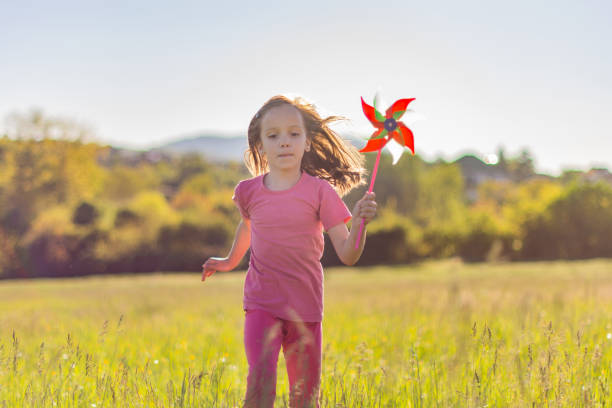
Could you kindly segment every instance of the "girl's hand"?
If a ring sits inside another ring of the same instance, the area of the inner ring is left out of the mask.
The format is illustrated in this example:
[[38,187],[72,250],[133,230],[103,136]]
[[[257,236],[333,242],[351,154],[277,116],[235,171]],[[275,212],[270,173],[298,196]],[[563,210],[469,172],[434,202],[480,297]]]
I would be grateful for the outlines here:
[[228,258],[210,257],[202,266],[203,271],[202,276],[202,281],[214,274],[215,272],[220,271],[224,272],[232,270],[233,268],[229,263]]
[[363,218],[364,224],[368,224],[372,220],[376,213],[377,204],[374,199],[375,199],[375,193],[368,193],[366,192],[363,197],[355,205],[353,212],[354,223],[360,223]]

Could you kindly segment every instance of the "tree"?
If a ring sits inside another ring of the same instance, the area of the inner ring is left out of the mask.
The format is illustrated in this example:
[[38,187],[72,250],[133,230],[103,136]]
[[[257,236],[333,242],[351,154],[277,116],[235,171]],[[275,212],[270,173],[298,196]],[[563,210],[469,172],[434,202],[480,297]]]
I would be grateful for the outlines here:
[[40,141],[50,139],[57,140],[78,141],[83,143],[91,140],[94,135],[92,130],[87,125],[78,123],[73,120],[59,117],[51,117],[47,115],[40,109],[33,109],[25,114],[17,113],[13,113],[7,116],[6,121],[8,130],[6,135],[11,139]]
[[535,175],[535,169],[533,157],[531,153],[527,149],[523,149],[520,153],[518,157],[513,159],[509,160],[508,165],[508,170],[512,177],[514,181],[519,182],[525,181]]
[[575,259],[597,257],[612,257],[612,242],[609,237],[612,226],[612,187],[602,182],[590,184],[576,184],[567,189],[563,195],[552,203],[542,215],[532,220],[528,223],[522,252],[524,257],[530,259]]
[[506,157],[505,150],[503,147],[499,147],[497,153],[498,161],[496,165],[497,167],[505,173],[508,169],[508,161]]
[[23,226],[32,220],[36,213],[50,206],[61,203],[71,204],[84,199],[93,199],[100,190],[103,174],[95,160],[98,147],[92,145],[82,146],[69,142],[48,139],[39,141],[33,140],[22,140],[12,143],[5,155],[2,182],[2,195],[3,221],[20,227],[16,229],[22,231]]

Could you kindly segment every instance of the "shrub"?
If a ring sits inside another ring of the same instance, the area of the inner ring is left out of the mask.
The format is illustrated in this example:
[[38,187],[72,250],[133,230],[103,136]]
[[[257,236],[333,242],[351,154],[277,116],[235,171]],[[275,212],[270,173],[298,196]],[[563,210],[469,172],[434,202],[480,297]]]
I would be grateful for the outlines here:
[[87,202],[83,202],[75,209],[72,220],[74,224],[81,225],[88,225],[93,224],[98,217],[99,213],[97,209],[91,204]]
[[550,204],[546,211],[540,216],[528,223],[522,250],[522,256],[527,259],[551,259],[555,258],[574,259],[612,256],[612,240],[610,240],[610,231],[612,231],[612,187],[604,183],[573,185],[558,199]]

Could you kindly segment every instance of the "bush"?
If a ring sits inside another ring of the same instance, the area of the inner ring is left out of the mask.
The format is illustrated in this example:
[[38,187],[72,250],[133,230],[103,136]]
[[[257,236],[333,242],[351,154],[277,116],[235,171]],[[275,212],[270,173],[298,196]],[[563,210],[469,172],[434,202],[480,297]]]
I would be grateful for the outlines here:
[[513,238],[508,232],[503,232],[496,219],[489,212],[473,209],[469,215],[467,226],[467,230],[456,237],[456,254],[467,262],[496,261],[510,258],[511,254]]
[[91,204],[87,202],[83,202],[75,209],[72,220],[74,224],[81,225],[89,225],[93,223],[99,217],[99,213],[95,207]]
[[138,214],[131,210],[126,208],[121,209],[115,214],[114,225],[116,228],[120,228],[132,225],[137,225],[143,220]]
[[[365,247],[357,265],[390,264],[395,264],[413,262],[423,257],[425,252],[422,240],[422,231],[408,217],[398,214],[392,204],[380,210],[378,215],[367,227]],[[321,261],[324,266],[343,265],[335,252],[333,245],[327,234],[325,234],[325,250]],[[359,228],[359,225],[352,225],[351,228]]]
[[61,277],[89,275],[107,272],[105,263],[101,260],[96,258],[94,249],[98,242],[105,239],[105,232],[95,231],[82,235],[70,233],[56,233],[48,231],[39,235],[27,245],[28,263],[27,268],[29,277]]
[[521,255],[526,259],[576,259],[598,257],[612,257],[612,240],[610,240],[610,231],[612,231],[612,187],[604,183],[574,185],[563,195],[551,204],[543,214],[530,222],[526,226],[526,232]]
[[157,246],[161,261],[159,267],[160,270],[168,270],[181,271],[188,270],[192,271],[200,269],[203,262],[210,256],[224,256],[228,250],[233,236],[226,226],[222,224],[215,224],[206,226],[183,222],[177,226],[166,226],[162,227],[158,236]]

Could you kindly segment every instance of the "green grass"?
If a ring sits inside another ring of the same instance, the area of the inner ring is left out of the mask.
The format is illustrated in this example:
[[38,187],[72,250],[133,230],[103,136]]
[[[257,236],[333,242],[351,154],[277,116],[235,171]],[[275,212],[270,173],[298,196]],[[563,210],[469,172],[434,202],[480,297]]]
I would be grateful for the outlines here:
[[[516,264],[465,264],[451,260],[406,267],[340,268],[326,270],[321,401],[323,407],[609,407],[612,400],[612,260]],[[243,347],[242,274],[218,274],[201,284],[199,274],[159,275],[0,282],[0,407],[186,406],[239,407],[245,391],[247,368]],[[288,383],[281,351],[279,362],[276,406],[288,406]]]

